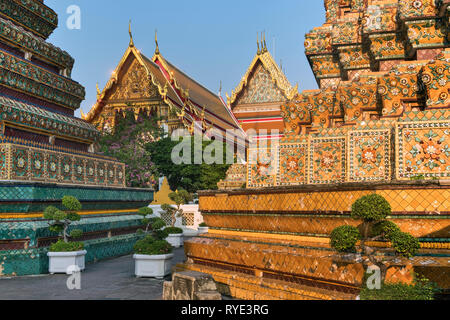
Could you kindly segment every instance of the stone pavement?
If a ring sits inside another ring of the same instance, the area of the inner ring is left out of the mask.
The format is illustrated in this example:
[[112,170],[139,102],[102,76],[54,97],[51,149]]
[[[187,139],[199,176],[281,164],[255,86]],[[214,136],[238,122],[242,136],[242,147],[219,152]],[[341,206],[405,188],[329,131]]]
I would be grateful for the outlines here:
[[[0,300],[162,300],[163,280],[141,278],[139,279],[134,276],[134,261],[131,255],[85,265],[86,269],[81,275],[81,290],[69,290],[66,284],[68,277],[67,275],[45,275],[28,277],[6,278],[0,278]],[[173,265],[185,261],[184,248],[174,249],[175,256],[173,260]],[[171,280],[170,275],[166,280]]]

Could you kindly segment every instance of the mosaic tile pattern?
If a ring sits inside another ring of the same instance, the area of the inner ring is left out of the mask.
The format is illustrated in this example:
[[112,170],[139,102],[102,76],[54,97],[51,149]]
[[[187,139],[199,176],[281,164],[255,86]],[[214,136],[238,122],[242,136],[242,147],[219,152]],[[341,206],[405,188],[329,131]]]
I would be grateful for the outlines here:
[[125,187],[125,164],[91,157],[73,155],[36,148],[10,144],[0,144],[3,161],[0,166],[0,176],[7,180],[41,181],[74,184],[96,185],[117,186]]
[[147,205],[153,201],[153,191],[145,189],[117,188],[82,186],[70,186],[34,183],[28,184],[24,183],[4,182],[0,182],[0,220],[3,214],[20,213],[29,213],[42,212],[50,203],[58,207],[62,198],[66,195],[74,196],[82,202],[84,210],[132,209],[136,209]]
[[247,89],[237,101],[237,104],[248,104],[269,102],[278,101],[285,101],[286,99],[282,92],[274,83],[270,74],[264,67],[262,64],[258,64],[254,72],[253,78],[251,77],[247,86]]
[[276,181],[277,155],[277,150],[267,149],[249,149],[249,156],[247,188],[254,188],[267,187],[274,186]]
[[309,184],[325,184],[340,183],[345,181],[346,169],[346,138],[333,138],[314,138],[311,140],[309,154]]
[[369,188],[347,191],[330,191],[317,187],[306,189],[302,186],[294,191],[263,193],[249,192],[238,194],[229,193],[205,194],[200,194],[200,211],[205,212],[258,212],[263,213],[292,211],[298,213],[350,213],[352,205],[358,198],[375,193],[381,195],[391,204],[394,215],[404,215],[421,213],[439,215],[448,214],[450,206],[450,187],[434,187],[426,188],[418,186],[414,187],[385,188],[373,189]]
[[349,141],[350,141],[348,162],[349,166],[348,171],[349,176],[348,181],[387,181],[391,180],[391,134],[390,130],[384,130],[382,131],[351,131]]
[[286,185],[295,185],[304,184],[308,183],[308,177],[307,173],[308,167],[308,144],[282,144],[279,148],[279,153],[278,160],[279,158],[277,181],[277,185],[281,186]]
[[450,177],[450,121],[444,121],[440,122],[398,123],[396,134],[398,148],[397,153],[397,179],[409,179],[416,176],[422,176],[426,178],[433,178],[440,179]]

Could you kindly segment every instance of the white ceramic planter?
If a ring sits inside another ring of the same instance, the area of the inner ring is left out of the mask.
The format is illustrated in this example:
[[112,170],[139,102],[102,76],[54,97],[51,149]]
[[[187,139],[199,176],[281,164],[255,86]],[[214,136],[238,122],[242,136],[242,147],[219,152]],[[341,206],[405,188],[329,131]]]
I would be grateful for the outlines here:
[[142,255],[136,254],[132,257],[135,259],[135,275],[138,277],[148,277],[160,279],[171,273],[171,261],[174,256],[173,254],[161,255]]
[[80,271],[83,271],[85,268],[85,256],[88,252],[84,250],[83,251],[69,252],[48,252],[47,254],[49,258],[49,273],[52,274],[58,273],[73,274],[74,266],[79,268]]
[[208,233],[209,229],[209,227],[198,227],[198,234],[204,234]]
[[169,234],[169,235],[165,240],[171,244],[174,248],[180,248],[184,243],[183,239],[183,235],[182,233],[180,234]]

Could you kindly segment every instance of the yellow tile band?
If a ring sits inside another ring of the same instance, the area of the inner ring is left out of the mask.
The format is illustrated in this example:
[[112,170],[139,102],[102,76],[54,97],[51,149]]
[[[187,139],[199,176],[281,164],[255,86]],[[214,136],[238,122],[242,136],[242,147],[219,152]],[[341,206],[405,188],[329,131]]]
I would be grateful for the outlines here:
[[257,233],[250,232],[229,231],[209,229],[209,234],[214,235],[226,235],[242,237],[264,238],[269,239],[281,240],[288,241],[311,242],[319,243],[328,245],[331,241],[327,238],[311,237],[279,234]]
[[[14,219],[41,218],[43,217],[43,213],[33,213],[29,214],[17,213],[0,213],[0,219]],[[82,211],[78,213],[83,216],[86,215],[108,215],[122,213],[133,213],[138,211],[138,209],[130,209],[126,210],[111,210],[89,211]]]

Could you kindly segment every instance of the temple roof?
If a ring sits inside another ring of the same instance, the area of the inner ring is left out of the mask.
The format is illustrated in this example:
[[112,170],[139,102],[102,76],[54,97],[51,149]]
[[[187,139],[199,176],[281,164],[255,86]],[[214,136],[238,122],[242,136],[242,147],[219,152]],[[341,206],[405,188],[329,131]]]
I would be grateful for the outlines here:
[[226,127],[223,129],[234,128],[240,128],[238,122],[231,111],[220,97],[209,90],[187,75],[182,71],[164,58],[160,53],[156,53],[153,58],[153,61],[157,62],[161,62],[161,65],[169,76],[173,84],[175,89],[179,91],[183,95],[198,108],[205,108],[206,114],[206,119],[212,122],[215,122],[213,117],[219,118]]
[[96,102],[87,115],[84,115],[82,111],[81,112],[83,119],[89,122],[102,112],[104,105],[104,99],[113,86],[118,81],[118,77],[127,59],[132,55],[136,58],[145,69],[152,83],[158,87],[159,93],[165,102],[170,105],[176,104],[183,105],[177,94],[173,89],[161,71],[159,66],[149,59],[140,53],[140,51],[135,48],[134,45],[130,45],[127,49],[121,60],[115,70],[114,70],[110,79],[107,83],[105,87],[98,96]]
[[243,77],[239,85],[232,92],[231,97],[228,97],[228,104],[233,107],[236,102],[239,95],[247,86],[253,72],[258,63],[261,63],[263,66],[269,73],[272,79],[277,86],[282,92],[288,100],[292,99],[298,91],[298,84],[293,88],[285,75],[278,65],[274,60],[270,53],[264,45],[263,49],[256,54],[247,71]]
[[131,36],[129,47],[122,58],[102,92],[99,93],[97,101],[90,111],[87,115],[82,114],[82,118],[87,121],[92,121],[102,112],[104,105],[104,99],[113,86],[118,82],[119,75],[125,63],[130,55],[134,55],[141,65],[144,66],[153,84],[158,87],[159,93],[164,102],[171,107],[176,107],[178,111],[182,110],[179,115],[192,124],[194,121],[205,121],[208,126],[213,126],[218,127],[223,130],[230,129],[240,129],[240,125],[221,97],[213,93],[180,70],[164,58],[157,49],[152,59],[150,59],[141,53],[135,47]]

